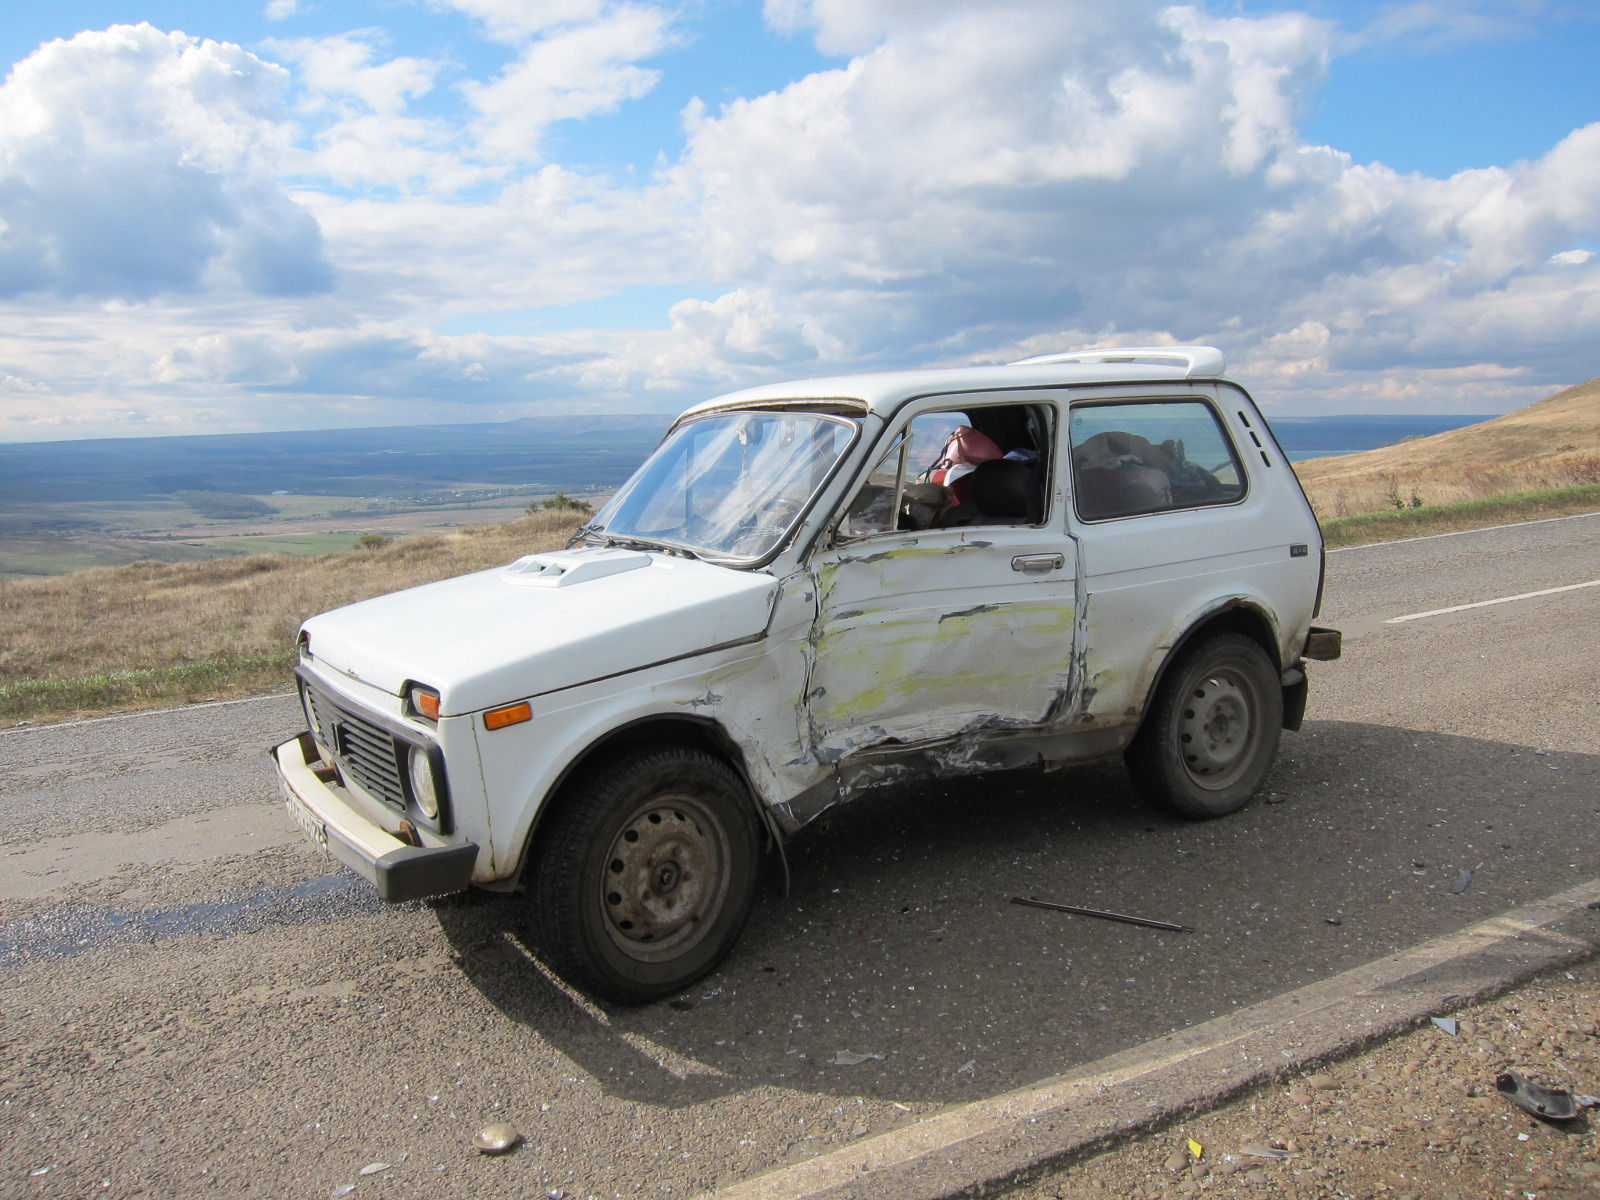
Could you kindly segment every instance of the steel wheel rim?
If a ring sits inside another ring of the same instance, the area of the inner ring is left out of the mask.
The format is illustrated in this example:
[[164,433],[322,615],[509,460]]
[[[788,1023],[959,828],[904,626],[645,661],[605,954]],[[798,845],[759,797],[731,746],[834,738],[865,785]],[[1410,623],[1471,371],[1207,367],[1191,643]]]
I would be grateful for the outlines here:
[[1251,681],[1240,673],[1222,668],[1201,676],[1190,686],[1180,710],[1177,733],[1179,750],[1186,772],[1199,787],[1218,791],[1232,785],[1253,762],[1255,745],[1260,735],[1258,716],[1260,706]]
[[640,806],[621,824],[603,860],[598,899],[607,936],[620,951],[636,961],[651,963],[679,957],[710,932],[727,899],[732,851],[728,833],[720,821],[702,804],[690,796],[660,796]]

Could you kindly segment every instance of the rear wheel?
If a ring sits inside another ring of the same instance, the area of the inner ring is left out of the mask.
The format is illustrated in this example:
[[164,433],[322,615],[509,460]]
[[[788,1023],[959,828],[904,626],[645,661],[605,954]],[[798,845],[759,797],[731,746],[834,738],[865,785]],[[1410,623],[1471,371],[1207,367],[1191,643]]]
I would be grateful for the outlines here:
[[733,945],[754,901],[760,833],[745,787],[727,764],[702,751],[676,747],[651,747],[629,750],[568,787],[539,834],[529,891],[533,936],[549,965],[571,983],[598,998],[624,1004],[646,1003],[678,992],[713,969]]
[[1131,776],[1145,796],[1191,818],[1217,818],[1242,808],[1256,792],[1275,754],[1284,713],[1281,686],[1271,659],[1257,643],[1244,635],[1228,633],[1210,636],[1187,651],[1171,668],[1125,757]]

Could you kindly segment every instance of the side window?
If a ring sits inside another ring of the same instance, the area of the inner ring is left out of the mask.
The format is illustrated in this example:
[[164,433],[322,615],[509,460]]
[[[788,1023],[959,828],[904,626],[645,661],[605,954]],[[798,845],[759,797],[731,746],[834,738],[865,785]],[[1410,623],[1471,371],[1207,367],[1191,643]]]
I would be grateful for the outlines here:
[[975,525],[1037,525],[1044,519],[1052,409],[1035,405],[996,405],[963,409],[940,410],[918,414],[904,428],[876,464],[850,504],[838,530],[843,537],[858,537],[881,532]]
[[890,448],[874,466],[865,482],[852,499],[839,526],[840,536],[859,537],[887,531],[895,527],[896,498],[903,483],[906,442],[903,435],[895,439]]
[[1162,511],[1232,503],[1245,495],[1245,478],[1232,445],[1209,405],[1199,401],[1153,401],[1137,403],[1086,404],[1073,408],[1069,422],[1075,502],[1079,516],[1085,520],[1100,520]]

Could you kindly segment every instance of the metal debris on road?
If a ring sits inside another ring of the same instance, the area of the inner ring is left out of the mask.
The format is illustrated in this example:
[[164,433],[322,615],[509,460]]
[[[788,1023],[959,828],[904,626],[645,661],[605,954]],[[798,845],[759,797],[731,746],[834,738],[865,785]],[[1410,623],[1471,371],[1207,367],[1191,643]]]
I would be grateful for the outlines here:
[[1458,1032],[1458,1022],[1455,1018],[1433,1017],[1432,1020],[1436,1026],[1450,1036],[1456,1036]]
[[1242,1153],[1248,1156],[1279,1160],[1294,1157],[1294,1153],[1284,1148],[1258,1143],[1250,1143],[1242,1147]]
[[1179,924],[1101,910],[1040,900],[1036,898],[1015,896],[1010,901],[1015,904],[1034,907],[1120,922],[1151,928],[1175,932],[1195,932],[1192,927]]
[[1526,1078],[1516,1071],[1506,1071],[1496,1077],[1496,1089],[1518,1108],[1536,1117],[1549,1121],[1563,1122],[1575,1119],[1582,1111],[1570,1093],[1561,1089],[1544,1087]]
[[852,1066],[869,1061],[884,1061],[885,1055],[881,1053],[858,1053],[847,1050],[839,1050],[831,1061],[835,1065]]

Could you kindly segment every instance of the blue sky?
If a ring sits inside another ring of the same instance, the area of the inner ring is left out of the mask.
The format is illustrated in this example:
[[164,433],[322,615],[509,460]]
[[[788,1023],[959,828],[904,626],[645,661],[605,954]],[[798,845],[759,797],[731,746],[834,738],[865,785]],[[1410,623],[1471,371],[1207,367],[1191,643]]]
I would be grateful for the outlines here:
[[549,411],[666,411],[754,381],[884,367],[1002,361],[1048,350],[1177,340],[1217,343],[1271,413],[1507,411],[1600,372],[1600,15],[1587,0],[1455,0],[1157,3],[1140,0],[764,0],[261,0],[241,5],[160,0],[13,4],[0,26],[0,433],[6,441],[504,419]]

